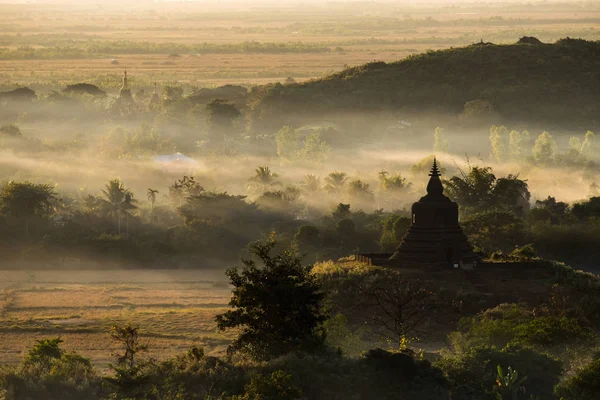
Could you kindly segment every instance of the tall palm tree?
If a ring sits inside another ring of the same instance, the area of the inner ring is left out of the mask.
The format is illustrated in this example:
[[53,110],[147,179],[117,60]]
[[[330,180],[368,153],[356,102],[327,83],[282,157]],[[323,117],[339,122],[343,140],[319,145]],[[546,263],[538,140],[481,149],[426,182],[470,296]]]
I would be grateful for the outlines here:
[[281,182],[277,181],[278,174],[271,171],[269,167],[265,166],[260,166],[255,169],[255,175],[249,179],[249,183],[247,184],[247,188],[254,191],[258,193],[262,193],[268,190],[274,186],[281,186]]
[[334,171],[328,175],[325,179],[326,184],[325,188],[330,191],[339,191],[345,184],[348,179],[347,174],[343,172]]
[[313,193],[319,191],[321,188],[321,184],[320,177],[319,177],[314,174],[306,174],[303,181],[302,186],[305,191],[309,193]]
[[128,219],[130,215],[128,211],[137,208],[133,204],[133,195],[129,190],[125,188],[123,183],[117,179],[109,181],[109,182],[102,191],[105,199],[102,199],[103,209],[106,213],[115,219],[117,223],[117,230],[119,235],[121,232],[121,218],[125,215],[127,223],[127,235],[128,233]]
[[147,191],[147,197],[151,204],[151,217],[150,215],[151,222],[154,222],[154,206],[156,199],[156,194],[158,194],[160,192],[157,190],[149,188]]

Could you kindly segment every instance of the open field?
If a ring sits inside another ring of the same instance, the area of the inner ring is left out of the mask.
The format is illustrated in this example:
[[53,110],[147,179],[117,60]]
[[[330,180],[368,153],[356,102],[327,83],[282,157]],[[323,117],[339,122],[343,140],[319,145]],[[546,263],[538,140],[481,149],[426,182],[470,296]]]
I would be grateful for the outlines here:
[[96,271],[81,271],[1,271],[0,298],[0,363],[15,363],[20,361],[25,351],[37,340],[50,337],[62,337],[65,349],[74,350],[91,359],[101,368],[106,368],[111,359],[111,354],[114,347],[109,336],[109,329],[114,324],[134,323],[142,328],[142,337],[150,343],[149,355],[159,359],[164,359],[185,351],[193,344],[202,345],[209,354],[221,354],[228,343],[228,336],[215,331],[214,316],[226,310],[230,294],[223,271],[112,270]]
[[226,84],[258,84],[281,81],[290,76],[297,80],[310,79],[375,60],[390,62],[420,52],[470,44],[482,40],[497,43],[514,43],[522,36],[535,36],[548,43],[566,36],[600,40],[600,6],[594,2],[563,4],[542,3],[533,5],[484,3],[442,6],[383,3],[354,3],[350,6],[339,3],[323,5],[274,4],[220,5],[218,9],[204,2],[139,3],[128,5],[107,4],[102,7],[79,4],[0,4],[2,34],[0,34],[0,84],[5,87],[13,84],[59,86],[79,81],[101,84],[106,88],[118,88],[123,67],[132,70],[133,85],[144,86],[153,82],[165,83],[177,81],[198,86],[212,86]]

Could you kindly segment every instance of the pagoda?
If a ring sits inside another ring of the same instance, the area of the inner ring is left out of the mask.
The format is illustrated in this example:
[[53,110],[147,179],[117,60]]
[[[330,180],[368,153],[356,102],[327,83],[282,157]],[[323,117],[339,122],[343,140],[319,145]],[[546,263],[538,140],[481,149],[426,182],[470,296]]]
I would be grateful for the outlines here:
[[159,108],[160,106],[160,98],[158,92],[157,83],[154,83],[154,90],[152,96],[148,105],[149,110],[155,110]]
[[129,85],[128,80],[127,72],[125,69],[123,79],[123,84],[113,106],[114,111],[124,116],[137,112],[137,106],[133,98]]
[[462,230],[458,221],[458,205],[443,194],[443,188],[439,171],[435,157],[430,175],[430,179],[427,186],[427,194],[412,205],[412,223],[394,254],[390,257],[389,261],[396,265],[401,264],[405,265],[418,264],[462,266],[473,265],[478,259]]

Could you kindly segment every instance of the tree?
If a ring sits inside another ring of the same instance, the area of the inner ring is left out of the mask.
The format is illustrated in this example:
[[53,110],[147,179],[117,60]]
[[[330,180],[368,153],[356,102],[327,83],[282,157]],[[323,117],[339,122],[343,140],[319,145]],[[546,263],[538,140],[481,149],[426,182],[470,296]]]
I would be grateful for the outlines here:
[[349,185],[348,192],[350,196],[357,199],[368,200],[373,200],[373,193],[370,188],[369,184],[358,179],[350,182]]
[[313,174],[306,174],[303,181],[301,187],[309,194],[317,192],[322,189],[321,188],[321,184],[320,177],[317,176]]
[[587,131],[583,142],[581,146],[581,150],[580,151],[582,155],[588,159],[590,159],[595,153],[596,155],[595,135],[592,131]]
[[539,135],[534,144],[533,151],[533,157],[536,163],[543,165],[549,164],[554,160],[557,149],[557,145],[554,139],[548,132],[544,131]]
[[334,171],[329,174],[325,179],[326,184],[325,189],[331,192],[339,192],[345,184],[348,179],[346,173],[342,172]]
[[234,121],[241,116],[240,111],[231,103],[222,99],[215,99],[206,105],[207,117],[207,127],[211,136],[215,141],[220,142],[230,135],[233,130]]
[[548,196],[548,198],[544,200],[536,200],[534,207],[530,211],[529,216],[529,220],[533,222],[544,222],[553,225],[565,222],[569,213],[569,205],[564,202],[557,202],[554,197]]
[[409,228],[411,224],[411,219],[400,215],[392,215],[382,220],[382,232],[379,241],[380,247],[384,253],[393,252],[401,241],[406,232]]
[[281,182],[277,181],[278,174],[272,172],[268,166],[260,166],[255,169],[255,175],[249,179],[249,183],[247,184],[247,188],[255,192],[261,194],[275,186],[281,186]]
[[104,212],[116,220],[118,234],[121,234],[121,220],[124,215],[127,221],[127,233],[128,235],[129,226],[128,222],[130,214],[129,213],[130,210],[136,209],[136,206],[132,204],[133,200],[133,195],[129,190],[125,188],[123,182],[117,179],[109,181],[109,182],[102,191],[104,198],[102,201]]
[[203,191],[195,195],[188,196],[183,204],[176,209],[184,218],[186,222],[199,221],[209,222],[213,225],[227,223],[236,221],[239,222],[240,217],[245,214],[253,214],[256,210],[256,206],[245,201],[246,196],[238,195],[231,195],[226,192],[208,191]]
[[176,206],[180,206],[190,197],[199,195],[205,190],[193,177],[183,176],[183,178],[178,180],[172,184],[169,188],[169,198],[172,203]]
[[491,167],[482,167],[474,166],[469,169],[469,174],[462,173],[462,177],[455,176],[446,182],[446,191],[450,197],[456,201],[467,213],[473,213],[494,210],[504,210],[516,213],[518,215],[522,215],[529,210],[530,193],[526,181],[519,179],[517,175],[509,175],[503,178],[497,179],[493,172]]
[[322,239],[321,238],[319,229],[317,227],[310,225],[303,225],[299,227],[299,228],[294,237],[294,241],[302,252],[314,252],[321,244]]
[[284,159],[291,160],[295,159],[298,157],[300,150],[299,139],[296,130],[289,126],[284,126],[277,132],[275,136],[277,148],[277,152],[278,156]]
[[384,170],[379,172],[379,194],[378,198],[382,205],[382,207],[386,205],[393,209],[398,208],[398,199],[412,187],[412,183],[408,182],[400,173],[390,176],[388,172]]
[[509,174],[507,177],[497,179],[493,188],[492,195],[494,198],[494,204],[497,208],[511,211],[522,217],[530,210],[530,201],[531,195],[529,191],[527,182],[518,178],[518,175]]
[[490,134],[489,138],[491,146],[491,154],[493,159],[498,162],[503,162],[506,158],[506,145],[505,143],[508,135],[508,131],[506,127],[493,125],[490,129]]
[[463,208],[467,210],[478,210],[484,208],[489,208],[491,201],[493,188],[496,181],[496,177],[493,173],[491,167],[485,167],[471,166],[469,170],[468,174],[462,173],[462,177],[454,176],[446,182],[446,191],[451,198],[457,202]]
[[484,251],[488,252],[501,251],[505,253],[510,253],[516,246],[526,244],[527,242],[526,237],[527,233],[525,229],[524,221],[512,212],[489,210],[469,216],[462,224],[465,233],[473,243]]
[[0,133],[1,135],[15,138],[22,137],[22,135],[21,131],[19,127],[11,124],[12,125],[5,125],[0,127]]
[[235,268],[226,271],[234,291],[229,305],[233,309],[216,317],[217,326],[221,330],[233,328],[239,329],[239,333],[228,349],[229,354],[239,351],[257,360],[267,360],[287,353],[299,351],[315,351],[323,346],[324,337],[322,324],[328,319],[322,305],[326,296],[321,290],[316,277],[310,273],[312,266],[302,267],[301,259],[288,250],[274,256],[269,255],[277,243],[272,237],[266,242],[253,245],[252,253],[263,263],[264,267],[258,267],[254,260],[243,260],[244,266],[241,271]]
[[156,199],[156,194],[158,194],[160,192],[157,190],[149,188],[147,192],[147,197],[151,204],[151,216],[150,218],[151,222],[154,222],[154,206]]
[[445,137],[444,133],[444,129],[440,127],[436,127],[434,133],[434,143],[433,148],[434,152],[439,152],[444,153],[448,151],[448,142]]
[[52,202],[55,198],[55,194],[51,185],[41,184],[36,184],[28,182],[18,182],[10,181],[3,186],[0,191],[0,208],[3,214],[19,219],[23,219],[25,223],[25,234],[29,237],[29,224],[34,216],[45,217],[52,211]]
[[139,327],[129,324],[125,326],[112,326],[110,333],[111,338],[122,346],[122,353],[115,353],[116,360],[116,364],[109,364],[110,368],[114,371],[114,376],[105,379],[106,385],[114,390],[120,396],[117,398],[141,398],[146,391],[145,386],[149,383],[147,377],[144,373],[144,368],[147,363],[139,359],[139,354],[148,350],[148,345],[139,339]]
[[407,182],[407,179],[403,177],[400,173],[390,176],[388,172],[382,169],[379,173],[380,188],[385,191],[390,192],[402,192],[410,188],[413,185],[409,182]]
[[514,130],[512,130],[509,135],[509,155],[511,160],[516,161],[521,161],[524,157],[526,145],[525,144],[525,139],[521,132]]
[[339,203],[336,207],[332,214],[334,220],[338,221],[342,219],[349,218],[351,214],[350,208],[350,204]]
[[360,294],[359,308],[369,309],[367,322],[375,334],[381,338],[395,345],[396,349],[401,349],[405,340],[410,340],[410,336],[423,332],[422,325],[428,318],[432,318],[435,311],[441,307],[433,292],[426,288],[425,283],[420,281],[408,281],[401,278],[397,273],[389,272],[378,276],[376,280],[370,278],[358,283],[357,288]]
[[314,163],[319,165],[323,163],[328,157],[331,151],[331,146],[321,139],[320,133],[311,133],[305,137],[304,142],[304,146],[301,150],[301,158],[305,161]]
[[493,106],[489,101],[480,99],[465,102],[462,114],[460,115],[460,119],[465,122],[478,123],[482,123],[489,122],[492,118],[496,116],[496,113]]

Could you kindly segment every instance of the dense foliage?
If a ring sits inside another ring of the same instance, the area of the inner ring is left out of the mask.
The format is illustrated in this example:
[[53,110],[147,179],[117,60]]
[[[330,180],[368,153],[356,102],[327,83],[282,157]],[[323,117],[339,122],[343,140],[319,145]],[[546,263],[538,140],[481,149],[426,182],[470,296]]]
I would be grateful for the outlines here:
[[321,347],[324,339],[322,325],[326,318],[323,308],[324,293],[322,293],[314,275],[310,273],[311,267],[302,266],[301,260],[289,251],[273,256],[269,254],[276,244],[275,240],[263,244],[259,243],[253,246],[253,255],[259,258],[265,267],[258,267],[253,260],[244,260],[245,266],[241,272],[236,269],[227,270],[227,274],[234,289],[232,298],[229,304],[233,309],[216,317],[217,327],[222,330],[230,328],[241,328],[240,332],[229,348],[230,353],[238,351],[249,354],[253,358],[259,360],[268,360],[294,351],[313,352]]

